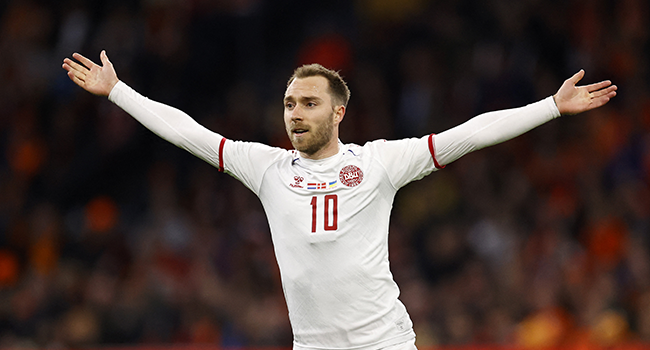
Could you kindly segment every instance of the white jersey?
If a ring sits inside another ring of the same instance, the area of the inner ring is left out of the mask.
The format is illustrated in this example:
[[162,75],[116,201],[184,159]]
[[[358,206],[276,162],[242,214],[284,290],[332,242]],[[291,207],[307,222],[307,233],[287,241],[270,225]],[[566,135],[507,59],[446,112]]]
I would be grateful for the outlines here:
[[370,142],[363,146],[339,144],[339,152],[334,156],[320,160],[311,160],[300,157],[298,153],[252,143],[227,141],[223,148],[223,169],[239,179],[259,196],[268,218],[295,340],[294,348],[302,349],[376,349],[406,341],[415,337],[410,320],[402,303],[398,300],[399,290],[390,272],[388,257],[388,228],[393,199],[398,189],[410,181],[423,177],[435,168],[428,146],[430,137],[419,139]]
[[322,161],[301,158],[299,153],[255,143],[228,140],[198,124],[183,112],[145,98],[120,81],[108,97],[158,135],[198,156],[238,179],[260,198],[268,219],[294,336],[294,349],[379,349],[411,340],[415,337],[410,319],[403,304],[398,300],[399,290],[390,272],[388,257],[388,228],[393,199],[398,189],[410,182],[421,178],[467,153],[516,136],[560,115],[551,98],[521,108],[487,113],[436,136],[390,141],[374,141],[361,146],[339,143],[339,153]]

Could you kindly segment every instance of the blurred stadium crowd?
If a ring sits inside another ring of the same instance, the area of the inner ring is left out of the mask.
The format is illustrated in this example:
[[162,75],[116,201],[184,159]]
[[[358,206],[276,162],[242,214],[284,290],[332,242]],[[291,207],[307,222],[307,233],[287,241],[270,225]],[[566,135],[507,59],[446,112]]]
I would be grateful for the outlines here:
[[118,344],[208,343],[223,346],[291,346],[291,332],[265,215],[255,196],[237,181],[158,138],[105,99],[92,96],[70,82],[60,64],[76,50],[97,62],[100,49],[106,49],[121,79],[146,96],[184,110],[207,127],[227,137],[290,147],[282,122],[282,98],[287,78],[299,63],[318,62],[342,72],[353,93],[340,136],[344,143],[417,136],[445,130],[485,111],[524,105],[555,93],[563,81],[582,67],[587,71],[583,84],[609,79],[619,86],[619,95],[606,107],[577,116],[563,117],[514,140],[469,155],[399,192],[391,221],[390,249],[392,269],[415,325],[419,347],[447,344],[507,344],[521,346],[607,346],[629,342],[650,342],[650,90],[650,4],[645,0],[446,0],[336,0],[316,2],[293,0],[159,0],[85,1],[9,0],[0,4],[0,347],[79,347]]

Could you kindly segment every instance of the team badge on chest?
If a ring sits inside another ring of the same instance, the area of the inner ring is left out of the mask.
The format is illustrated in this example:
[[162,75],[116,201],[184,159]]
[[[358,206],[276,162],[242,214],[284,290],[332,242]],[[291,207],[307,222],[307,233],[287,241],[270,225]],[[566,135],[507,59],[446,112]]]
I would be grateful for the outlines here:
[[358,185],[362,182],[363,178],[363,174],[362,170],[358,167],[354,165],[350,165],[343,167],[339,174],[339,179],[341,183],[348,187],[354,187]]

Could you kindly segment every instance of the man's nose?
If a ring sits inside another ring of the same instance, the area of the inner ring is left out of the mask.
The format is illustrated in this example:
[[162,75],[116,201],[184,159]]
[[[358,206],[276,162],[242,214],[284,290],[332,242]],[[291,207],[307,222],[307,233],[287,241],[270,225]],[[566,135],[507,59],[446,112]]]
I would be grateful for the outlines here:
[[301,120],[303,119],[302,115],[302,111],[297,105],[295,108],[291,110],[290,114],[291,118],[291,120]]

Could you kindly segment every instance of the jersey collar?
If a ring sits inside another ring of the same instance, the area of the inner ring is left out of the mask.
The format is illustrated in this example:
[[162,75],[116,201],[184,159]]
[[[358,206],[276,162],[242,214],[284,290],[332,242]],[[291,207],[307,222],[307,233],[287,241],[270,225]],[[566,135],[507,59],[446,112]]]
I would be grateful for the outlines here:
[[342,157],[345,151],[345,147],[339,138],[338,143],[338,152],[330,157],[315,160],[301,157],[299,152],[295,151],[296,156],[293,158],[292,165],[298,164],[306,167],[327,168],[337,163]]

